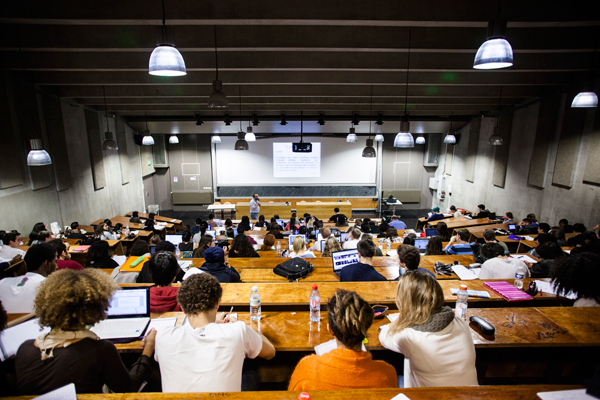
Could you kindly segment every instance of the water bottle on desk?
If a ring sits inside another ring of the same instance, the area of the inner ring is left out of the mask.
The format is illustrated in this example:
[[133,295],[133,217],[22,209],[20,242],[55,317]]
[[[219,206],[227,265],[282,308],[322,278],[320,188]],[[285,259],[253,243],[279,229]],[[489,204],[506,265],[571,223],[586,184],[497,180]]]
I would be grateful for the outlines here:
[[278,241],[276,245],[277,255],[277,257],[281,257],[281,245],[279,241]]
[[390,252],[391,248],[391,238],[387,238],[389,239],[386,239],[387,243],[387,252]]
[[178,245],[176,247],[176,258],[178,261],[181,260],[181,251]]
[[523,281],[525,277],[526,272],[526,268],[522,265],[520,265],[517,269],[515,273],[515,275],[514,286],[518,289],[522,290],[523,286]]
[[257,286],[252,286],[252,292],[250,296],[250,316],[251,320],[258,321],[261,319],[261,298]]
[[312,289],[310,296],[310,318],[311,322],[320,322],[320,294],[318,290],[318,286],[315,284],[313,284]]
[[379,242],[379,246],[378,246],[382,253],[383,255],[383,246],[382,241],[384,240],[380,239]]
[[466,321],[468,316],[466,315],[468,306],[468,298],[467,285],[462,284],[457,294],[457,299],[455,307],[455,312],[456,316]]

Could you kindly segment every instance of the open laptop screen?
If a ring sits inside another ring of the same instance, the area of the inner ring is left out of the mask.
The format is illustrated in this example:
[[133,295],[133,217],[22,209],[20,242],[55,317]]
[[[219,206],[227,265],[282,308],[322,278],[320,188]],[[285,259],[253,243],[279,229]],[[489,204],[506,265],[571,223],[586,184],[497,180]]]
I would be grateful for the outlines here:
[[326,241],[327,240],[320,240],[320,249],[321,253],[323,253]]
[[348,250],[340,251],[332,253],[333,267],[334,271],[338,271],[342,269],[346,266],[352,264],[360,262],[360,257],[357,249]]
[[419,249],[421,253],[425,252],[429,241],[429,239],[415,239],[415,243],[414,246]]
[[513,231],[516,230],[516,224],[508,224],[508,226],[507,226],[509,231]]
[[436,236],[437,234],[437,229],[426,229],[425,232],[426,232],[426,236],[429,237]]
[[340,238],[340,242],[343,244],[345,242],[346,238],[348,235],[348,233],[346,232],[342,232]]
[[283,229],[284,229],[284,219],[276,219],[277,224]]
[[291,250],[293,246],[293,242],[295,238],[295,237],[299,236],[301,237],[305,237],[302,235],[289,235],[289,247]]
[[107,312],[108,318],[137,317],[150,316],[149,305],[149,292],[148,288],[133,288],[131,289],[123,289],[116,291],[111,300]]
[[182,241],[182,235],[166,235],[165,238],[165,240],[172,243],[173,245],[178,246]]
[[215,239],[216,237],[216,231],[214,230],[207,230],[205,233],[205,234],[210,235]]

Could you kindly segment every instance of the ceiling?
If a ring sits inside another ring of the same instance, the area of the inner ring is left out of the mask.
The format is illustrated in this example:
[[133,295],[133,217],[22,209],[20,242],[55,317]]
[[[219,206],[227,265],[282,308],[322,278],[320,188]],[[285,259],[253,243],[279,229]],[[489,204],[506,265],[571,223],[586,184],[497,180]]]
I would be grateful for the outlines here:
[[[106,92],[107,111],[121,114],[140,130],[146,113],[159,133],[215,130],[215,122],[196,127],[193,113],[199,113],[206,120],[221,120],[226,112],[236,121],[241,113],[246,120],[251,113],[271,121],[284,112],[292,122],[302,111],[309,119],[320,114],[345,124],[312,125],[317,132],[347,130],[352,113],[359,114],[361,122],[382,113],[385,130],[395,131],[405,108],[413,121],[435,122],[453,117],[459,125],[476,115],[493,115],[499,109],[499,96],[502,91],[501,109],[505,110],[584,81],[588,76],[600,35],[600,20],[588,2],[502,1],[499,14],[508,20],[506,35],[514,50],[514,66],[505,69],[486,71],[471,68],[476,50],[486,38],[487,22],[498,14],[498,2],[485,0],[437,1],[307,0],[303,1],[165,0],[166,22],[171,38],[185,59],[188,75],[181,77],[156,77],[148,74],[148,58],[160,38],[162,7],[160,0],[138,0],[38,1],[4,3],[0,23],[0,67],[55,94],[99,110],[105,110],[103,96]],[[214,26],[217,30],[219,74],[229,101],[228,111],[211,111],[206,105],[215,77]],[[286,131],[292,128],[269,122],[269,129]],[[439,124],[431,124],[433,131],[441,129]]]

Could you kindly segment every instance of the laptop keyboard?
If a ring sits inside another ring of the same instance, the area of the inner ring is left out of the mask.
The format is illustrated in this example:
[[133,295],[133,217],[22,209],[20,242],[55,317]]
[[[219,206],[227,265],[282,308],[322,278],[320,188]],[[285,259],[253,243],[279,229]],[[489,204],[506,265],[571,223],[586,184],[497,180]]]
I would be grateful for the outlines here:
[[121,319],[113,319],[103,320],[90,329],[101,338],[109,338],[132,337],[141,336],[150,319],[148,318],[125,318]]

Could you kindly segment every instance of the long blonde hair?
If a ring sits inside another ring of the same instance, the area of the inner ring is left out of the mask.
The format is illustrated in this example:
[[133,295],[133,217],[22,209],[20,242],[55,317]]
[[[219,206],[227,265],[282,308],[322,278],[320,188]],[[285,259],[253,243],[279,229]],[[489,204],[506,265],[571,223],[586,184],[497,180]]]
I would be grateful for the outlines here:
[[445,303],[443,290],[437,280],[429,274],[417,270],[415,271],[409,271],[400,277],[397,288],[395,301],[399,311],[399,317],[390,325],[389,334],[397,333],[411,326],[425,323],[429,318],[434,310],[442,307]]
[[303,236],[297,236],[294,238],[293,245],[293,252],[297,254],[298,253],[301,251],[303,251],[305,246],[305,241]]

